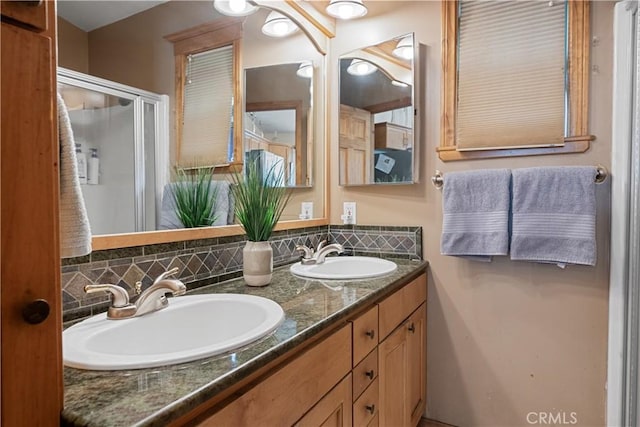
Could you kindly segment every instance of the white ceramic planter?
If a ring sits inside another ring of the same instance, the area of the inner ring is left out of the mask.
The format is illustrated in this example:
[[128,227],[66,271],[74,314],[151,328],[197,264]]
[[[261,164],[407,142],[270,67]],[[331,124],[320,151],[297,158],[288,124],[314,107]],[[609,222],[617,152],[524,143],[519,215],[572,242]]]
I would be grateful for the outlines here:
[[248,241],[243,249],[243,277],[247,285],[252,286],[264,286],[270,283],[272,277],[273,265],[273,254],[271,245],[269,241],[257,242]]

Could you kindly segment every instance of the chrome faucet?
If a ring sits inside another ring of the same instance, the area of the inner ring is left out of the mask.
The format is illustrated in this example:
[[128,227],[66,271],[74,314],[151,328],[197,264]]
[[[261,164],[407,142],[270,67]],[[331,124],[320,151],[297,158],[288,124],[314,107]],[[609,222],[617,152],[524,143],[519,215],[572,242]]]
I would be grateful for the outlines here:
[[316,257],[318,252],[326,245],[327,241],[328,240],[324,239],[319,242],[314,252],[313,248],[302,245],[297,245],[295,249],[298,251],[303,252],[303,256],[301,260],[302,265],[316,264]]
[[325,258],[328,254],[336,252],[337,253],[343,253],[344,249],[342,245],[335,243],[322,247],[316,254],[316,264],[321,264],[325,262]]
[[186,287],[180,280],[174,279],[168,279],[168,277],[177,273],[179,269],[176,267],[158,276],[150,287],[140,294],[135,304],[132,304],[129,300],[129,296],[126,290],[119,286],[111,284],[87,285],[84,287],[85,293],[91,293],[105,291],[110,292],[113,296],[113,301],[107,312],[108,319],[119,319],[135,317],[159,310],[169,305],[165,293],[171,293],[175,296],[181,295],[186,292]]

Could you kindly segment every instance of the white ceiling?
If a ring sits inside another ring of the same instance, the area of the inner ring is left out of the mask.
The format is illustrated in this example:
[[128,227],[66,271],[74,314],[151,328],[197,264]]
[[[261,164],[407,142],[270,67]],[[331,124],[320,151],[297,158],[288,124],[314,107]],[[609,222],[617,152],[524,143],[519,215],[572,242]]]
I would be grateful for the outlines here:
[[88,32],[128,17],[166,2],[167,0],[95,0],[91,1],[83,0],[59,0],[57,3],[58,15],[85,31]]

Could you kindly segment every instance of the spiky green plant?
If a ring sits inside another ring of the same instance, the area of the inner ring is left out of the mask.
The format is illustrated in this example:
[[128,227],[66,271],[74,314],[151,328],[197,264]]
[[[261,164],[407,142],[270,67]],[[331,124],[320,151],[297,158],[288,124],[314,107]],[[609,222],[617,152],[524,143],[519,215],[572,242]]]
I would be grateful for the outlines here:
[[265,176],[261,176],[257,163],[258,158],[247,162],[244,176],[238,172],[232,175],[233,184],[232,191],[235,198],[235,213],[239,222],[243,227],[249,241],[257,242],[262,241],[267,241],[270,237],[291,195],[291,189],[276,184],[283,182],[283,176],[272,167],[268,170]]
[[210,226],[214,223],[217,217],[214,211],[217,197],[217,188],[211,185],[213,178],[213,168],[210,167],[206,168],[199,168],[194,171],[188,172],[182,168],[176,168],[175,173],[175,182],[170,186],[173,199],[176,206],[176,213],[185,228],[190,228]]

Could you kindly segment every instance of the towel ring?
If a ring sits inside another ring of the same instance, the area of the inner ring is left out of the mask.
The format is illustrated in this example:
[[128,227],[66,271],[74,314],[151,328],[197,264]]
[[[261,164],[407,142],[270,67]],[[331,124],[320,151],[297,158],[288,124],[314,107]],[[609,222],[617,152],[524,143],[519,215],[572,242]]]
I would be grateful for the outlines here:
[[[594,179],[595,183],[600,184],[606,180],[608,175],[608,171],[605,166],[600,165],[596,165],[596,174]],[[434,175],[431,178],[432,183],[437,189],[441,189],[444,184],[444,175],[440,170],[436,170]]]

